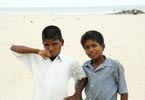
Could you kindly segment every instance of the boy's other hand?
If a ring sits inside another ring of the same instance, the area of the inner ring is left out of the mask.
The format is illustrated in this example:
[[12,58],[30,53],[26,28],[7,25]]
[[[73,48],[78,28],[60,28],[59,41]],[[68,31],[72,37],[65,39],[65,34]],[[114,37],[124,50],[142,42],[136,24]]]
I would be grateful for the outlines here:
[[51,57],[51,56],[48,50],[38,50],[38,54],[45,59],[47,59]]
[[64,100],[81,100],[79,98],[74,95],[72,96],[70,96],[63,99]]

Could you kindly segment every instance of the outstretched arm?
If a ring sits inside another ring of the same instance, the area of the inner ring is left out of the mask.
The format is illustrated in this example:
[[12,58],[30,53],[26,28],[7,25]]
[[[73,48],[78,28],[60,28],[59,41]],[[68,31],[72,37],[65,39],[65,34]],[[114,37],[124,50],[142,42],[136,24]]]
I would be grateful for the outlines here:
[[87,80],[87,78],[84,78],[80,80],[77,88],[76,89],[76,90],[73,96],[70,96],[63,99],[65,100],[79,100],[80,96],[81,98],[82,92],[86,84]]
[[12,45],[10,49],[11,50],[15,52],[24,54],[27,53],[34,53],[38,54],[38,51],[40,50],[37,49],[24,46],[18,45]]
[[16,45],[12,45],[10,49],[11,50],[18,53],[24,54],[29,53],[33,53],[38,54],[44,58],[45,59],[49,58],[50,56],[50,54],[48,50],[40,50],[35,48],[31,48],[26,46]]

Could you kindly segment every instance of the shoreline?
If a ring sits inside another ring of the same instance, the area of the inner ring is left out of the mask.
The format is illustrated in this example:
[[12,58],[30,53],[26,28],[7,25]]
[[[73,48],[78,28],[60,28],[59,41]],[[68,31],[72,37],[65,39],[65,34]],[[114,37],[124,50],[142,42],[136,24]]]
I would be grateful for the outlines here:
[[62,6],[58,7],[11,7],[7,8],[3,7],[0,8],[0,12],[5,12],[20,13],[42,13],[57,14],[66,14],[64,15],[69,14],[100,14],[115,13],[120,12],[126,10],[130,10],[137,9],[142,11],[145,12],[145,5],[122,5],[120,6],[92,6],[94,7],[89,6],[85,6],[79,7],[75,6],[69,7],[71,6],[61,7]]

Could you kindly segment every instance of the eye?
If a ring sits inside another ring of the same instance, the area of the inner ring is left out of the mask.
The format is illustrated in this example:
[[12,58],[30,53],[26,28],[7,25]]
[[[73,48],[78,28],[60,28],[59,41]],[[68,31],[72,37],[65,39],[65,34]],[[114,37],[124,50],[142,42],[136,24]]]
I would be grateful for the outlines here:
[[51,45],[55,46],[59,44],[58,43],[54,43]]
[[96,44],[92,44],[93,49],[94,48],[99,46]]
[[87,50],[91,47],[89,46],[88,46],[83,47]]
[[50,45],[47,44],[45,44],[43,45],[48,47]]

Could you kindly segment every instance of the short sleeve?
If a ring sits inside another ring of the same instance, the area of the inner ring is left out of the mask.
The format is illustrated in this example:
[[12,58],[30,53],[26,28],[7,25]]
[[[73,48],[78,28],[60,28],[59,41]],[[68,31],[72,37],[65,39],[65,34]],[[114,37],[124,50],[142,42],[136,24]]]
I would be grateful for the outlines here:
[[86,78],[86,75],[83,69],[80,65],[79,62],[74,62],[73,65],[72,70],[72,74],[71,75],[74,79],[75,81],[80,80],[83,78]]
[[119,95],[120,94],[128,93],[126,81],[124,73],[124,69],[122,65],[119,63],[118,64],[118,68],[117,72],[118,76],[117,74],[118,78],[117,76],[118,88]]
[[30,55],[32,54],[23,54],[17,53],[12,51],[13,54],[15,54],[13,55],[17,57],[20,62],[30,68],[31,68],[31,59]]

